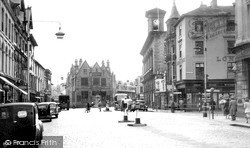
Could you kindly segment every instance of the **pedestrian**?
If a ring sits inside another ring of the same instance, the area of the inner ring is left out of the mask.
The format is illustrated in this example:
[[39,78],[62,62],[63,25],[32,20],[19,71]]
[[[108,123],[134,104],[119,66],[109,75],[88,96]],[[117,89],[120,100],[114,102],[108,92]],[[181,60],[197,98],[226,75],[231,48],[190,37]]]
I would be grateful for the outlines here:
[[89,102],[87,102],[86,107],[86,108],[85,112],[89,113],[90,111],[90,106]]
[[171,112],[174,113],[175,111],[175,103],[176,102],[172,101],[171,106]]
[[100,111],[101,113],[101,108],[102,104],[100,99],[98,103],[99,112]]
[[212,100],[211,98],[210,105],[210,110],[212,114],[212,119],[214,119],[214,114],[216,103],[213,98]]
[[248,96],[245,100],[244,104],[245,112],[246,123],[248,123],[248,119],[250,119],[250,104]]
[[225,104],[224,102],[223,111],[224,115],[226,118],[227,120],[229,117],[229,98],[227,98]]
[[231,101],[229,103],[229,111],[231,118],[232,121],[236,120],[237,106],[236,98],[232,97],[234,98],[231,98]]

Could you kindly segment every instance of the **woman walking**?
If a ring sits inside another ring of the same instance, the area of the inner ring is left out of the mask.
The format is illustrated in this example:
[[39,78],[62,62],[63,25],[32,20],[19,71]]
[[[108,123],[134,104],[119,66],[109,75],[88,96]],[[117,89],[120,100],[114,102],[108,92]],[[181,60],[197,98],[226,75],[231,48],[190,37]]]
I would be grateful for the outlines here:
[[250,105],[249,98],[246,98],[244,103],[245,113],[246,123],[248,123],[248,119],[250,118]]

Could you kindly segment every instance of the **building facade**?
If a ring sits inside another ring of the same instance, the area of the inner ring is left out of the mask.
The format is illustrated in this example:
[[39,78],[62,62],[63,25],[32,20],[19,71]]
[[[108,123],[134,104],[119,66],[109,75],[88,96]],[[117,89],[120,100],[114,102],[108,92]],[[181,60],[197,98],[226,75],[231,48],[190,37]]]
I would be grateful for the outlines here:
[[[17,0],[1,0],[0,3],[0,103],[5,103],[9,101],[16,102],[31,101],[30,96],[35,98],[40,88],[37,87],[37,75],[40,79],[44,79],[40,74],[36,75],[36,73],[41,71],[42,66],[40,64],[36,64],[34,57],[34,49],[37,45],[36,41],[34,37],[30,32],[33,27],[32,14],[31,7],[26,8],[23,0],[15,1]],[[30,91],[28,91],[28,83],[29,87]],[[35,68],[36,66],[41,68]],[[38,72],[36,69],[40,69]]]
[[148,20],[148,35],[140,53],[143,57],[142,84],[143,82],[144,92],[144,98],[146,102],[147,105],[151,107],[161,108],[163,104],[161,103],[166,101],[166,93],[156,93],[155,88],[155,79],[157,75],[161,75],[165,73],[166,69],[166,67],[164,61],[164,41],[166,34],[164,30],[164,17],[166,12],[165,11],[158,8],[156,8],[146,12],[146,15],[145,15]]
[[80,107],[85,107],[87,102],[96,102],[96,105],[99,100],[103,102],[104,103],[107,101],[112,102],[113,100],[113,83],[115,80],[114,74],[111,72],[110,65],[109,61],[107,61],[106,66],[103,60],[101,66],[97,63],[95,63],[92,67],[85,61],[83,62],[81,58],[78,63],[77,59],[74,65],[72,65],[72,66],[66,80],[66,94],[71,96],[70,97],[70,102],[71,106]]
[[250,1],[248,0],[236,0],[235,3],[235,7],[236,27],[237,32],[236,43],[234,49],[236,53],[236,65],[235,69],[236,75],[236,95],[238,100],[238,104],[240,107],[239,109],[243,110],[242,106],[246,97],[249,97],[250,91],[250,39]]
[[235,17],[235,13],[234,6],[218,6],[216,0],[212,0],[211,6],[202,5],[198,8],[181,16],[175,25],[176,31],[176,90],[182,94],[180,99],[184,100],[190,108],[195,108],[201,99],[201,94],[205,93],[204,88],[209,89],[213,88],[217,91],[212,96],[218,105],[220,100],[225,95],[234,95],[235,91],[235,73],[233,70],[235,63],[235,55],[232,49],[235,42],[235,25],[234,21]]

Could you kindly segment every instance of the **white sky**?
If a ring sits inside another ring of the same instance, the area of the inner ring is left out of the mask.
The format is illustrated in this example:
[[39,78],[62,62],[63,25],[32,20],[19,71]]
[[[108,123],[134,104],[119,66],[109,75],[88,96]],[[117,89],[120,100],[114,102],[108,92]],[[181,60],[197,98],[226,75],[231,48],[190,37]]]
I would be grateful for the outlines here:
[[[146,11],[157,7],[166,11],[164,22],[170,16],[173,0],[69,0],[25,0],[25,6],[32,6],[33,28],[32,32],[39,46],[35,48],[35,59],[45,68],[51,69],[52,73],[52,83],[56,84],[61,83],[60,77],[66,78],[71,66],[75,61],[75,59],[82,59],[87,61],[90,66],[93,66],[97,61],[100,66],[103,59],[105,62],[109,59],[111,70],[116,75],[116,79],[124,81],[129,80],[133,81],[138,76],[142,75],[142,58],[140,52],[148,34],[147,18],[145,16]],[[186,13],[199,7],[201,3],[201,0],[176,0],[176,5],[180,14]],[[63,40],[57,40],[55,34],[58,30],[60,24],[55,22],[57,21],[61,22],[62,31],[66,34]],[[231,5],[236,0],[218,0],[218,5]],[[204,4],[210,5],[211,0],[203,0]],[[164,27],[166,31],[166,25]]]

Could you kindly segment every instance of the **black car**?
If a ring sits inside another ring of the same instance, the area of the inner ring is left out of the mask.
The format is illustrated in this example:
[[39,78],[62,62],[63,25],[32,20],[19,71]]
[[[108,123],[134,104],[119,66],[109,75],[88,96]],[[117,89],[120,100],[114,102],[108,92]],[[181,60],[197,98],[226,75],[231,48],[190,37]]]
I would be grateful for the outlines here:
[[[9,142],[14,140],[21,141],[33,141],[32,146],[29,145],[28,147],[38,147],[39,144],[43,138],[43,126],[42,122],[38,119],[38,114],[37,105],[34,103],[27,103],[22,102],[18,103],[14,103],[0,104],[0,147],[7,147],[6,142],[8,143]],[[14,145],[9,145],[12,146]]]
[[38,111],[39,119],[49,119],[47,120],[52,121],[53,111],[52,107],[51,102],[41,102],[43,103],[39,103],[37,104],[38,108]]

